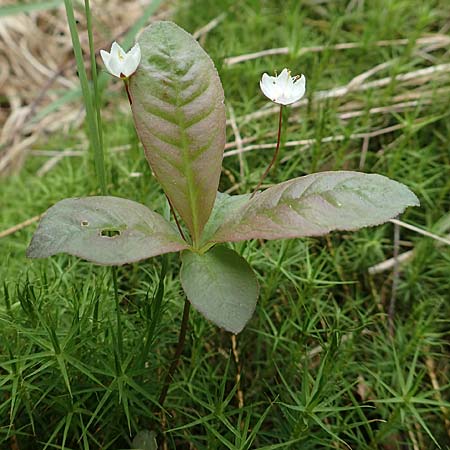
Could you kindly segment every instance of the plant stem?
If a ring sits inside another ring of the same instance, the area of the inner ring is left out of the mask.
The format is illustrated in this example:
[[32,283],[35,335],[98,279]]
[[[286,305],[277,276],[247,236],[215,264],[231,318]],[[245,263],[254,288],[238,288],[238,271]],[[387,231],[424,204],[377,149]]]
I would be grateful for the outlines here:
[[178,365],[182,351],[184,346],[188,323],[190,308],[190,303],[186,298],[185,301],[182,320],[180,328],[178,342],[175,351],[174,357],[165,378],[164,384],[159,398],[159,403],[162,408],[165,401],[171,381],[172,381],[174,373]]
[[276,161],[279,153],[280,143],[281,139],[282,121],[282,113],[283,105],[280,105],[279,116],[278,128],[277,143],[275,152],[271,161],[269,165],[266,169],[261,178],[258,184],[252,193],[250,198],[253,198],[256,193],[260,187],[263,181]]
[[106,193],[106,182],[103,153],[99,137],[97,120],[93,104],[82,52],[74,14],[73,5],[71,0],[64,0],[67,18],[71,35],[72,43],[83,96],[86,110],[86,118],[88,123],[88,127],[90,142],[94,152],[94,157],[96,172],[98,178],[102,193]]
[[132,103],[132,98],[129,89],[129,80],[127,79],[125,79],[124,82],[125,87],[128,99],[130,106],[131,106],[133,102]]
[[99,142],[100,158],[99,170],[102,172],[100,176],[102,180],[101,185],[102,194],[106,196],[106,174],[104,160],[104,153],[103,138],[101,114],[101,108],[100,93],[98,85],[98,77],[94,43],[92,29],[92,18],[90,6],[90,0],[84,0],[85,6],[85,11],[87,23],[87,28],[89,44],[91,69],[91,73],[93,85],[93,102],[96,115],[97,134]]
[[177,226],[179,232],[182,238],[187,242],[188,242],[186,238],[179,222],[174,208],[168,196],[166,195],[167,200],[169,204],[171,212],[173,216]]
[[117,331],[118,352],[121,359],[123,355],[123,345],[122,328],[120,310],[120,304],[118,291],[117,272],[117,267],[111,267],[113,282],[115,302],[116,311]]

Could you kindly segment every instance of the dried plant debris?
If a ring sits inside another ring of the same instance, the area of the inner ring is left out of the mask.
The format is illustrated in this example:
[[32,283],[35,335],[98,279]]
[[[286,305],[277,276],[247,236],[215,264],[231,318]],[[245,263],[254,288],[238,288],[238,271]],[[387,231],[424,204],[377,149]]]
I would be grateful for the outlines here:
[[[34,144],[55,131],[65,132],[68,128],[79,127],[84,119],[81,96],[75,95],[79,87],[70,34],[63,5],[49,9],[31,10],[20,12],[14,0],[7,0],[2,6],[12,5],[16,7],[13,14],[1,16],[0,24],[0,175],[17,171],[21,166],[25,157]],[[148,0],[137,1],[131,0],[120,1],[120,8],[117,0],[95,0],[90,2],[94,19],[94,39],[97,49],[107,47],[116,37],[124,35],[142,16],[152,2]],[[75,14],[79,23],[81,45],[88,56],[88,39],[86,31],[86,21],[83,10],[78,9]],[[170,15],[170,2],[162,2],[155,14],[148,21],[164,18]],[[32,2],[24,3],[24,10]],[[87,57],[86,64],[90,65]]]

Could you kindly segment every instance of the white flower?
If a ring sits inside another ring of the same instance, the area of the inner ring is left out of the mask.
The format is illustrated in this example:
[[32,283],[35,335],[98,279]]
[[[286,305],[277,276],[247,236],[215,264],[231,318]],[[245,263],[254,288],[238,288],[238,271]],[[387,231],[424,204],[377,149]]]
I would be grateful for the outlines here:
[[123,79],[131,76],[136,70],[140,62],[141,56],[141,52],[139,44],[137,42],[129,52],[124,51],[116,41],[112,45],[110,53],[103,50],[100,51],[101,57],[108,72],[115,76]]
[[305,88],[306,80],[304,75],[291,77],[290,72],[286,68],[277,76],[270,76],[266,73],[263,74],[260,84],[261,89],[265,96],[274,102],[283,105],[291,104],[302,98],[305,93]]

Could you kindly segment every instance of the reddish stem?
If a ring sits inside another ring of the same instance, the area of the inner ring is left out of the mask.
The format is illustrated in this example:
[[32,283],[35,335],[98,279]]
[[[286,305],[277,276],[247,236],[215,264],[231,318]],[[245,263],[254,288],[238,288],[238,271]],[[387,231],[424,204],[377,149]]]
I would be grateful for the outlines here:
[[272,159],[270,163],[263,174],[258,184],[252,193],[250,198],[253,198],[256,193],[261,186],[263,181],[268,174],[270,170],[276,162],[279,152],[281,138],[282,120],[282,109],[283,105],[280,105],[279,115],[278,128],[277,143],[275,152]]
[[172,362],[166,375],[164,383],[159,399],[159,403],[161,407],[163,407],[168,391],[170,385],[174,374],[179,362],[183,349],[185,341],[189,318],[190,304],[188,300],[185,300],[182,321],[180,329],[178,342]]
[[168,196],[166,195],[170,208],[171,211],[174,218],[179,232],[182,238],[187,242],[187,240],[182,230],[181,226],[179,222],[174,208]]
[[128,79],[125,79],[124,82],[126,91],[130,105],[132,105],[133,101],[132,103],[132,99],[129,89],[129,83]]

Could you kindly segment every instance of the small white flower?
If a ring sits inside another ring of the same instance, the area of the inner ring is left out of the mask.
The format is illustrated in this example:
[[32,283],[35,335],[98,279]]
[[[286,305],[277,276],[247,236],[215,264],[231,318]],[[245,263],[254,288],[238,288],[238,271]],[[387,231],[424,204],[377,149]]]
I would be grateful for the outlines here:
[[113,42],[110,53],[103,50],[100,51],[101,56],[105,66],[109,73],[120,78],[125,79],[131,76],[136,70],[140,62],[141,56],[141,52],[139,44],[137,42],[129,52],[125,52],[117,42]]
[[274,102],[282,105],[286,105],[294,103],[304,96],[306,80],[304,75],[291,77],[290,72],[286,68],[277,76],[270,76],[266,73],[263,74],[260,84],[261,89],[265,96]]

